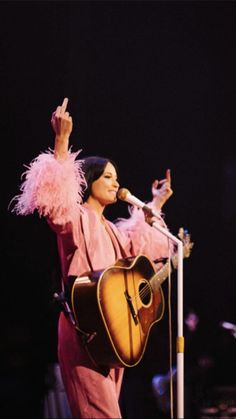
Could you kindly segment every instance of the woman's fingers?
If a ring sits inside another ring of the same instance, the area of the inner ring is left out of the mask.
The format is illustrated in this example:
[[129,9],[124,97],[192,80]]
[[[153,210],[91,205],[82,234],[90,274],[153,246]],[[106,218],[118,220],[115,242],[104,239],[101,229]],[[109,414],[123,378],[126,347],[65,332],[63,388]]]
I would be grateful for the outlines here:
[[58,117],[58,118],[68,113],[67,111],[66,113],[66,109],[68,104],[68,98],[64,98],[64,99],[61,106],[57,106],[56,111],[53,112],[52,117],[53,118]]
[[171,171],[172,170],[168,169],[166,171],[166,179],[169,184],[170,186],[171,184]]
[[70,100],[66,97],[65,97],[61,106],[61,111],[64,112],[65,112],[68,104],[68,100]]
[[152,189],[156,189],[158,187],[159,181],[158,180],[154,180],[152,184]]
[[64,98],[62,105],[58,106],[57,106],[56,110],[52,113],[51,122],[53,128],[57,135],[66,134],[70,133],[72,129],[72,118],[69,113],[70,112],[66,111],[68,103],[68,98]]

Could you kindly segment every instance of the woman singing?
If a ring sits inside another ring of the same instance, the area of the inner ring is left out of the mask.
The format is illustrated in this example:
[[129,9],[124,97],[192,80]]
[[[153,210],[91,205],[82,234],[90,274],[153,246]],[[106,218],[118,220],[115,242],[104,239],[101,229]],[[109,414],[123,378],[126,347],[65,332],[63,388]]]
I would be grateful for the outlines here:
[[[119,186],[116,166],[110,159],[94,156],[80,160],[76,158],[80,152],[72,153],[69,147],[69,140],[73,125],[72,118],[67,110],[68,99],[66,97],[62,104],[53,112],[51,122],[55,135],[54,151],[49,151],[42,153],[33,160],[25,173],[20,195],[16,196],[15,213],[23,215],[29,214],[37,210],[40,216],[45,216],[50,226],[57,235],[58,250],[60,258],[63,289],[68,286],[68,278],[81,276],[85,272],[104,269],[112,265],[119,259],[136,256],[140,254],[146,255],[152,262],[163,257],[168,257],[170,249],[168,239],[147,223],[142,210],[136,209],[132,212],[130,218],[117,224],[107,220],[104,215],[104,211],[107,206],[116,203]],[[73,418],[121,418],[119,403],[119,396],[122,382],[123,368],[109,368],[106,372],[94,363],[84,346],[80,335],[69,318],[61,311],[58,327],[58,357],[62,375]],[[150,206],[160,213],[164,204],[172,194],[170,179],[170,171],[167,170],[165,179],[153,182],[152,189],[153,199]],[[161,217],[156,220],[164,227],[165,225]]]

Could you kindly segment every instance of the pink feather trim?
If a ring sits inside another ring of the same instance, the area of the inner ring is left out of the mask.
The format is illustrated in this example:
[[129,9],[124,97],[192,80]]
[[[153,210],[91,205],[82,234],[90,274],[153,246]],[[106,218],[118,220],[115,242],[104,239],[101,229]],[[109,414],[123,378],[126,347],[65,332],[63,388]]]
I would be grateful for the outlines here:
[[130,216],[129,218],[118,218],[117,222],[116,220],[116,225],[120,230],[125,232],[129,230],[135,230],[136,228],[137,223],[145,223],[145,220],[143,211],[133,206],[129,206],[128,209]]
[[[143,210],[138,208],[134,206],[129,206],[128,209],[130,216],[129,218],[119,218],[116,223],[116,226],[122,231],[136,230],[137,226],[137,225],[142,224],[145,226],[147,225],[144,214]],[[159,213],[160,217],[163,217],[164,214],[163,214],[160,209],[155,211]],[[151,208],[153,207],[152,202],[146,204]],[[161,218],[162,224],[166,226],[164,222],[163,218]]]
[[[150,226],[145,220],[144,214],[142,210],[135,207],[129,207],[130,217],[126,219],[122,218],[117,220],[116,225],[121,232],[128,234],[133,243],[134,254],[140,253],[145,254],[150,258],[154,260],[160,257],[168,256],[168,248],[173,253],[173,245],[163,234],[153,227]],[[163,215],[159,209],[158,211],[161,218],[156,220],[158,224],[167,229],[168,229],[162,217]],[[146,205],[151,206],[151,202]]]
[[83,187],[86,187],[86,182],[81,167],[82,160],[75,160],[81,150],[75,153],[68,152],[68,158],[65,160],[58,160],[54,158],[53,150],[49,150],[44,153],[42,153],[31,162],[22,176],[25,179],[20,187],[21,193],[12,199],[17,202],[12,211],[23,216],[32,213],[37,210],[40,215],[49,216],[61,222],[69,220],[70,216],[82,201],[83,192]]

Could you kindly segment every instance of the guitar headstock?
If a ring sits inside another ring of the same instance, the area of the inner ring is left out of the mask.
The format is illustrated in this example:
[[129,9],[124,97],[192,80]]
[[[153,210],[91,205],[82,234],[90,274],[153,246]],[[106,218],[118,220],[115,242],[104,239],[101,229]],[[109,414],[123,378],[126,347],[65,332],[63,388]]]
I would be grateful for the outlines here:
[[194,245],[193,241],[192,243],[190,235],[187,230],[186,230],[182,227],[180,228],[179,229],[178,236],[183,243],[183,257],[188,258],[190,255],[192,249]]

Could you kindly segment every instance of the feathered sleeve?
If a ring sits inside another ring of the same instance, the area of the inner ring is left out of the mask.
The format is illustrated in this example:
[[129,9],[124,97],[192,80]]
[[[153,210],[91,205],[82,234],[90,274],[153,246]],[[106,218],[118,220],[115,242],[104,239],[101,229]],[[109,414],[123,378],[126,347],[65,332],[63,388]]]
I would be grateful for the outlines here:
[[21,193],[13,199],[15,204],[12,211],[22,215],[26,215],[32,213],[37,210],[39,214],[53,219],[56,223],[61,224],[67,222],[78,206],[82,201],[83,189],[87,185],[81,167],[82,160],[75,160],[80,151],[73,153],[69,150],[67,159],[63,160],[55,159],[53,152],[50,148],[47,152],[42,153],[31,162],[22,176],[23,181],[20,187]]
[[[168,257],[169,252],[173,253],[173,245],[167,237],[158,230],[148,224],[145,220],[144,214],[142,210],[135,207],[130,207],[130,217],[126,219],[121,219],[117,220],[116,225],[119,230],[120,231],[125,234],[128,235],[132,243],[132,248],[135,255],[140,254],[144,254],[153,260],[153,261],[160,258],[164,257]],[[163,228],[168,229],[165,222],[164,223],[163,215],[160,210],[160,218],[157,218],[156,222]],[[148,204],[149,208],[152,205]]]

